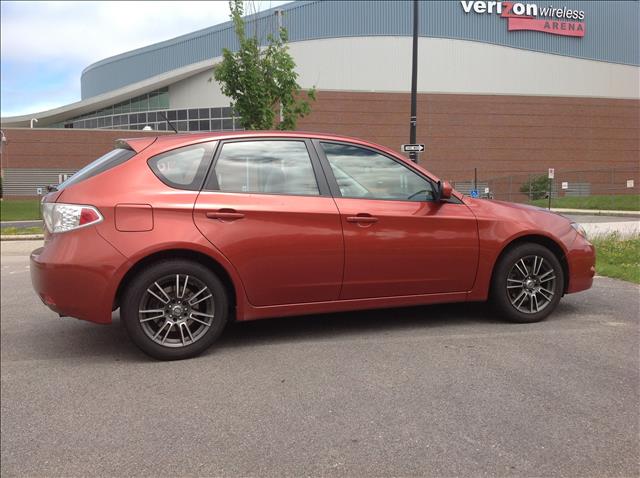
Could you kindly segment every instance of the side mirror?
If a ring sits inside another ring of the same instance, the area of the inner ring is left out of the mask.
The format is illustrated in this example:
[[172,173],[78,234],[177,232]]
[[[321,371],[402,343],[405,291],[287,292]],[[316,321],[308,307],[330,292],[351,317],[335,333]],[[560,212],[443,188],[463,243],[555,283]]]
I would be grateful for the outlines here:
[[447,181],[439,181],[438,184],[438,193],[439,191],[438,197],[439,201],[450,199],[452,195],[452,191],[453,189],[449,182]]

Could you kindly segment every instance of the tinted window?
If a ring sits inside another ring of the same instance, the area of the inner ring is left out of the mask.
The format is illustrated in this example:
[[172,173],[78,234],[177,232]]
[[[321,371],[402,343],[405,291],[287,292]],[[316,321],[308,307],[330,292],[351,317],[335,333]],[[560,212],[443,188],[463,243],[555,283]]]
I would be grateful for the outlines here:
[[433,200],[434,196],[432,184],[399,162],[376,152],[360,147],[330,143],[322,143],[322,147],[329,162],[339,187],[342,197],[353,198],[365,198],[395,200],[407,200],[418,201]]
[[319,195],[319,191],[308,152],[305,143],[301,141],[252,141],[228,143],[224,145],[215,166],[215,171],[218,187],[221,191],[272,194],[303,195]]
[[125,162],[136,154],[134,151],[127,149],[119,148],[113,150],[97,159],[77,172],[58,186],[58,190],[61,190],[67,187],[85,180]]
[[169,186],[180,189],[197,190],[201,188],[212,154],[214,143],[204,143],[176,149],[154,157],[148,160],[149,166],[159,179]]

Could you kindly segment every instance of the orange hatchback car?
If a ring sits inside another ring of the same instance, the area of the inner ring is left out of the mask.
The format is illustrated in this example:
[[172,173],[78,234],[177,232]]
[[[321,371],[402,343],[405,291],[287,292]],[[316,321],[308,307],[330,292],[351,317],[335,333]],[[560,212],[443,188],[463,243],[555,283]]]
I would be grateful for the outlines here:
[[47,306],[61,315],[104,324],[112,321],[112,312],[120,307],[120,317],[132,341],[149,355],[163,360],[192,357],[212,345],[229,320],[245,321],[270,317],[449,302],[492,300],[502,317],[515,322],[537,322],[551,313],[563,295],[591,287],[596,254],[580,226],[563,217],[535,207],[465,197],[421,167],[389,149],[365,141],[333,135],[297,132],[235,132],[166,136],[118,141],[115,149],[88,165],[43,198],[42,211],[45,222],[45,245],[31,254],[31,276],[34,289]]

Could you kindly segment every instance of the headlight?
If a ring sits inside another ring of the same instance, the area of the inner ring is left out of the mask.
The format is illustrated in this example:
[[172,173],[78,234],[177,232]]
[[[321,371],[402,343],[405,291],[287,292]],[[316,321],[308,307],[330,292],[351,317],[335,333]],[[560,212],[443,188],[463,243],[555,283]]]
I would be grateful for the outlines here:
[[585,230],[581,224],[573,222],[571,225],[577,233],[586,239],[587,238],[587,234]]
[[103,216],[99,212],[94,206],[56,203],[42,203],[42,215],[47,229],[52,233],[56,233],[65,232],[89,225],[95,224],[103,220]]

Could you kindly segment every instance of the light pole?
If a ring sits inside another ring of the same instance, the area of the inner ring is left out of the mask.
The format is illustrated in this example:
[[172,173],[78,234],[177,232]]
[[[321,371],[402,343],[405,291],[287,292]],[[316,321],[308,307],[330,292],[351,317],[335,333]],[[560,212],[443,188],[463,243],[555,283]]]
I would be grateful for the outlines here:
[[[418,15],[419,11],[418,4],[418,0],[413,0],[413,38],[412,61],[411,101],[410,126],[410,135],[409,144],[416,144],[417,111],[417,79],[418,57]],[[413,162],[417,162],[417,152],[411,151],[408,155]]]

